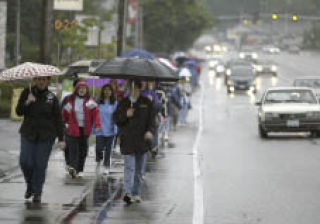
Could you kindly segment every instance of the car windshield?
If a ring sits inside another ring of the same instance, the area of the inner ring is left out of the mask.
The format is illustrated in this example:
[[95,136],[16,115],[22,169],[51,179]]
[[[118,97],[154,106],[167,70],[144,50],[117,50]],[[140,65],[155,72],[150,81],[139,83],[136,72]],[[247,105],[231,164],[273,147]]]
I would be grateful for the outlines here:
[[268,92],[265,97],[264,103],[266,104],[275,103],[305,103],[316,104],[317,102],[316,98],[311,90],[274,90]]
[[245,68],[237,67],[238,68],[234,68],[233,67],[231,76],[240,76],[253,77],[254,75],[253,71],[251,71],[253,70],[249,68]]
[[320,79],[299,79],[294,81],[294,86],[301,87],[308,87],[320,89]]
[[251,66],[251,63],[247,61],[243,60],[238,60],[240,61],[232,61],[230,65],[232,66],[230,67],[235,66],[240,66],[238,65],[243,66]]

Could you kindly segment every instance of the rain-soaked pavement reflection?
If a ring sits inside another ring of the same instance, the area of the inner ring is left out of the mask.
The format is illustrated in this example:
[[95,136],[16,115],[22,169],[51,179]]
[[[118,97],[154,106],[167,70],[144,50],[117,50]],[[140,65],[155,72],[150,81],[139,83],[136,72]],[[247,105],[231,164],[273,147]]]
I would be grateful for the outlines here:
[[99,223],[105,219],[108,211],[112,205],[113,201],[120,199],[121,195],[122,186],[118,175],[116,172],[109,175],[111,176],[98,175],[92,187],[87,191],[78,207],[72,212],[62,219],[62,223],[70,224],[73,223],[86,223],[90,222]]

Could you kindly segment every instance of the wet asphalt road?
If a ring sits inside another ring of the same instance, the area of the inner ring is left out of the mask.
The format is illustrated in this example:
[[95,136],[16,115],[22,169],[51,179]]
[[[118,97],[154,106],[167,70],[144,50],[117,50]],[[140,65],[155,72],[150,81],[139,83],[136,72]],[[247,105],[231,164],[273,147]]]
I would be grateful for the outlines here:
[[[310,138],[306,135],[275,135],[270,138],[263,140],[259,138],[257,126],[257,109],[254,105],[256,97],[243,94],[227,95],[226,90],[219,78],[215,78],[209,75],[211,81],[205,82],[204,117],[204,129],[201,141],[201,152],[203,156],[202,165],[204,192],[204,215],[205,223],[215,223],[219,224],[240,223],[253,224],[257,223],[278,224],[288,223],[293,224],[299,224],[303,223],[314,224],[320,223],[319,211],[320,207],[320,178],[319,174],[320,166],[320,140]],[[317,70],[320,59],[319,55],[304,54],[299,56],[295,55],[286,55],[272,56],[274,60],[278,62],[280,67],[279,78],[275,79],[265,75],[259,80],[260,92],[256,96],[260,96],[264,89],[270,86],[291,85],[293,78],[305,75],[315,75],[320,74]]]

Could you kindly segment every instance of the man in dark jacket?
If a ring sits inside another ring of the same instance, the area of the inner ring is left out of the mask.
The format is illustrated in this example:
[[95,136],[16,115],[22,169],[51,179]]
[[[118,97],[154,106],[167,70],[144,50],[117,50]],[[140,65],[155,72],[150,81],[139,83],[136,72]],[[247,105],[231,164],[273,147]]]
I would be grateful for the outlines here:
[[32,89],[27,88],[21,93],[16,110],[17,115],[25,117],[20,129],[21,139],[20,165],[23,172],[27,187],[25,195],[25,199],[28,199],[33,196],[33,202],[37,203],[41,203],[41,197],[44,181],[45,183],[46,170],[48,163],[50,154],[56,137],[58,137],[61,145],[64,145],[63,138],[63,125],[59,108],[59,104],[58,100],[54,94],[48,90],[49,77],[39,77],[34,79],[35,85]]
[[114,122],[119,126],[120,146],[121,153],[124,155],[124,201],[129,204],[134,200],[137,202],[141,202],[141,187],[144,163],[146,162],[147,151],[151,149],[155,128],[155,114],[152,102],[147,98],[140,95],[141,87],[141,82],[135,82],[133,87],[131,88],[130,95],[122,100],[119,104],[114,114]]

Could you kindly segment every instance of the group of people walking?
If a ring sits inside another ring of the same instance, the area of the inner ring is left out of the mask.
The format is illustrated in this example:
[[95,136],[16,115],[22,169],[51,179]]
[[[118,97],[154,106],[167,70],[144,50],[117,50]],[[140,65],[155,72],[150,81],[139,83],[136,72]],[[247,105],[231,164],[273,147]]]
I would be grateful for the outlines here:
[[21,138],[21,145],[20,164],[27,187],[25,194],[25,199],[33,198],[33,202],[40,203],[51,149],[57,137],[60,148],[64,148],[67,171],[72,178],[76,178],[83,173],[88,152],[89,145],[88,140],[91,135],[95,135],[96,141],[96,155],[97,169],[102,164],[104,175],[110,172],[112,150],[118,141],[124,161],[124,201],[129,204],[133,201],[141,202],[141,185],[146,168],[147,156],[148,151],[157,152],[159,135],[159,129],[164,139],[168,140],[168,134],[171,126],[174,131],[177,125],[186,125],[188,112],[191,107],[191,91],[190,84],[182,80],[178,83],[160,86],[153,82],[130,81],[126,84],[128,88],[124,91],[120,90],[116,79],[102,87],[100,97],[94,100],[90,95],[89,86],[83,81],[75,80],[73,93],[63,99],[61,105],[54,93],[50,92],[48,88],[50,77],[39,77],[34,79],[34,86],[26,89],[21,93],[16,110],[17,115],[24,117],[20,130]]

